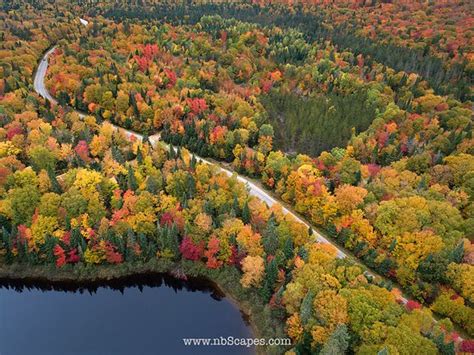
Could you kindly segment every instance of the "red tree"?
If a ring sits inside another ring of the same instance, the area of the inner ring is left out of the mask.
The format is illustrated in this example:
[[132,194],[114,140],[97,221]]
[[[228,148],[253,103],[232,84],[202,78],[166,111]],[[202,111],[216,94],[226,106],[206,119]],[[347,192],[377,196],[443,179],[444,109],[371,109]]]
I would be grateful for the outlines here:
[[144,56],[140,56],[134,55],[133,58],[137,64],[139,68],[140,71],[145,72],[149,67],[151,63],[151,60]]
[[74,248],[68,252],[68,257],[67,262],[70,263],[76,263],[80,261],[80,257],[77,253],[77,248]]
[[64,249],[58,244],[56,245],[55,246],[53,252],[57,259],[56,260],[56,265],[57,267],[61,267],[66,264],[66,255]]
[[16,135],[20,135],[23,134],[22,128],[18,126],[13,126],[15,127],[10,127],[7,131],[7,139],[10,140]]
[[412,300],[408,300],[408,302],[406,304],[406,308],[408,311],[412,311],[416,309],[421,309],[422,307],[422,305],[421,304],[417,302]]
[[143,56],[150,60],[152,59],[156,56],[158,52],[158,48],[157,44],[146,44],[143,49]]
[[207,104],[205,100],[201,98],[195,98],[191,99],[188,99],[188,104],[190,109],[193,114],[197,115],[202,112],[206,110],[208,108]]
[[108,263],[112,264],[116,264],[120,263],[124,260],[123,259],[122,255],[118,252],[117,253],[116,249],[112,243],[108,242],[107,241],[105,248],[106,258]]
[[470,353],[474,353],[474,340],[463,340],[461,344],[459,349],[461,352]]
[[167,212],[164,212],[160,219],[160,225],[163,226],[171,226],[173,223],[173,217],[171,213]]
[[202,257],[203,253],[204,247],[203,243],[195,244],[192,240],[192,239],[188,237],[184,237],[179,248],[180,252],[182,253],[183,257],[189,260],[197,261],[198,260]]
[[176,73],[173,71],[169,69],[165,68],[164,71],[166,76],[168,80],[167,84],[167,88],[172,88],[176,84],[177,78]]
[[84,162],[88,162],[90,159],[89,154],[89,150],[87,142],[84,140],[80,140],[74,149],[76,153]]
[[213,269],[219,268],[222,264],[222,261],[217,259],[216,256],[218,253],[220,249],[220,242],[218,238],[214,236],[213,236],[209,239],[208,246],[208,247],[204,254],[204,255],[207,259],[206,267]]

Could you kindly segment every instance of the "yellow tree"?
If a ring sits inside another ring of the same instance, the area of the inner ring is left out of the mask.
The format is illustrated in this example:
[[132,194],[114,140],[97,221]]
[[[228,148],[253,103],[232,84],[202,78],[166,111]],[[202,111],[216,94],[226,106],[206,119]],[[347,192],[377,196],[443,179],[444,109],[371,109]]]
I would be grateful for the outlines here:
[[459,264],[455,263],[451,263],[448,267],[447,273],[446,275],[451,282],[454,288],[460,292],[462,296],[469,300],[470,302],[474,302],[474,266],[465,263]]
[[251,256],[258,256],[263,254],[263,247],[261,243],[261,238],[260,234],[253,231],[250,225],[245,225],[240,231],[237,236],[237,241],[240,246]]
[[321,344],[325,342],[329,336],[339,324],[346,324],[348,321],[348,307],[346,299],[333,290],[323,290],[317,294],[313,302],[313,308],[316,319],[320,325],[314,327],[312,331],[313,341],[317,344]]
[[407,232],[395,238],[397,242],[393,254],[400,266],[399,269],[398,276],[401,283],[404,284],[414,281],[416,271],[420,262],[430,254],[434,254],[440,251],[444,248],[444,244],[442,238],[429,230],[410,233]]
[[361,187],[360,187],[345,184],[338,187],[335,191],[335,197],[337,206],[339,211],[343,214],[348,214],[363,202],[367,194],[367,190]]
[[248,288],[252,286],[259,287],[262,281],[264,273],[264,261],[262,257],[258,256],[249,256],[251,255],[245,257],[242,261],[242,270],[244,273],[240,281],[243,287]]
[[287,327],[287,332],[290,337],[295,343],[300,341],[303,335],[304,328],[303,327],[301,323],[300,317],[298,313],[295,313],[288,318],[286,323]]

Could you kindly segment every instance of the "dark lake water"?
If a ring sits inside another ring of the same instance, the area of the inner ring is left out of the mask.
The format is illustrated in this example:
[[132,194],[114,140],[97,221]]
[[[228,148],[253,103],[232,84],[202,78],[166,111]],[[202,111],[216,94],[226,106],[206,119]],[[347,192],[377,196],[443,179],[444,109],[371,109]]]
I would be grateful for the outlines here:
[[87,289],[65,284],[55,284],[53,291],[50,285],[42,284],[15,284],[2,282],[0,289],[0,355],[68,355],[89,354],[93,355],[204,354],[247,354],[255,351],[244,347],[198,346],[185,347],[182,338],[214,338],[232,336],[242,338],[252,337],[250,329],[239,310],[227,299],[215,291],[209,283],[203,280],[181,281],[162,275],[149,275],[138,278],[125,279],[104,285],[99,284],[89,285]]

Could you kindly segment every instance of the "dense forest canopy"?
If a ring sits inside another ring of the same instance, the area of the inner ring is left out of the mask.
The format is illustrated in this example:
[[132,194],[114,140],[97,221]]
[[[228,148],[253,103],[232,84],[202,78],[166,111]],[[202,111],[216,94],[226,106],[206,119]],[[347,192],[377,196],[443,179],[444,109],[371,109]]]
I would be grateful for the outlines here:
[[[339,8],[330,3],[325,7],[318,3],[314,8],[303,4],[297,4],[291,11],[277,2],[262,6],[256,3],[217,3],[191,4],[183,2],[172,5],[160,3],[152,5],[149,12],[143,12],[136,6],[107,8],[103,15],[117,19],[162,19],[180,24],[198,22],[203,15],[211,13],[227,18],[300,30],[309,40],[329,40],[340,48],[350,50],[356,55],[361,54],[371,60],[375,60],[397,70],[417,73],[423,76],[439,94],[452,94],[463,100],[472,98],[472,83],[474,72],[472,52],[468,49],[473,46],[473,18],[468,16],[473,12],[473,6],[471,2],[458,1],[453,6],[432,4],[427,11],[416,3],[394,4],[381,4],[375,7],[353,9],[344,7]],[[412,17],[413,11],[420,19]]]
[[[183,268],[230,286],[240,304],[252,304],[252,320],[263,337],[291,337],[292,348],[269,348],[268,352],[385,354],[448,354],[473,352],[474,321],[474,155],[472,101],[473,47],[471,2],[455,1],[448,5],[423,2],[334,1],[291,4],[271,2],[200,3],[56,1],[11,1],[0,6],[0,270],[39,267],[85,275],[108,267],[131,271],[146,267],[169,271]],[[220,165],[253,179],[320,230],[334,245],[317,242],[313,230],[285,213],[281,203],[268,206],[235,177],[220,171]],[[44,85],[57,102],[44,99],[34,90],[33,79],[38,64],[47,50],[51,49]],[[352,258],[339,258],[335,245],[351,253]],[[202,163],[197,156],[211,158],[211,164]],[[122,128],[143,134],[129,136]]]

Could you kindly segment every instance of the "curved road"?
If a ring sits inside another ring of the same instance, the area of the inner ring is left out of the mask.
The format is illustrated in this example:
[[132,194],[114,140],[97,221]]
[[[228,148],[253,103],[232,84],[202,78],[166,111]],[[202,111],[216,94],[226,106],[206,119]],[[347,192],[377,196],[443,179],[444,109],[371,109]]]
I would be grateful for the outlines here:
[[[197,161],[216,166],[221,171],[225,173],[229,176],[235,175],[238,180],[246,185],[249,191],[249,194],[258,198],[265,202],[270,206],[280,203],[276,200],[266,191],[248,179],[217,164],[195,155]],[[43,57],[39,65],[34,78],[34,90],[40,95],[56,105],[57,102],[46,89],[44,81],[48,66],[48,58],[54,51],[56,47],[52,47]],[[316,241],[325,244],[331,244],[337,251],[337,257],[342,259],[349,256],[335,244],[323,236],[316,230],[294,212],[282,205],[283,213],[290,215],[296,220],[312,230],[314,236]],[[177,148],[160,141],[160,133],[148,137],[151,145],[155,147],[159,144],[163,144],[166,148],[176,150]],[[127,137],[133,137],[138,140],[142,141],[143,137],[141,134],[122,128],[112,124],[115,129],[124,132]],[[405,304],[409,301],[406,297],[400,296],[399,301]],[[367,271],[364,273],[369,276],[376,277],[375,273]],[[363,263],[358,262],[364,269],[368,269]],[[76,111],[81,117],[85,116],[82,112]]]

